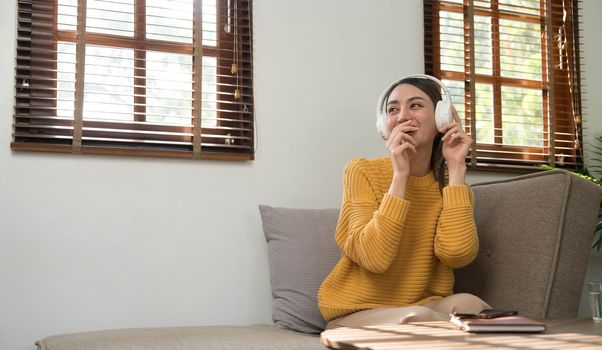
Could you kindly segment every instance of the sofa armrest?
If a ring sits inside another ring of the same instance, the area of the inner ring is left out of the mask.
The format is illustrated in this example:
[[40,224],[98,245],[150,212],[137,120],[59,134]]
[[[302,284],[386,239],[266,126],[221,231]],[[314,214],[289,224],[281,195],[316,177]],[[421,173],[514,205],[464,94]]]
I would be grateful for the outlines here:
[[314,350],[323,349],[317,336],[287,330],[283,330],[271,325],[254,325],[250,326],[209,326],[121,329],[54,335],[35,342],[38,350],[178,350],[229,350],[279,350],[283,349]]
[[506,309],[515,309],[525,316],[543,318],[576,317],[600,202],[601,191],[599,187],[567,171],[555,170],[515,177],[503,180],[472,185],[475,198],[475,216],[480,242],[480,251],[474,262],[466,268],[455,271],[455,292],[468,292],[479,296],[495,308]]

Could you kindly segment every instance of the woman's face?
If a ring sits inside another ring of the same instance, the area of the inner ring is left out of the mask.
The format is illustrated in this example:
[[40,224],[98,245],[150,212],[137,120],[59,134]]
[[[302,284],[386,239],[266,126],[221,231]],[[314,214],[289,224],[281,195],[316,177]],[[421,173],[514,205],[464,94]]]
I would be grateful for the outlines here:
[[426,146],[431,147],[438,132],[435,124],[434,107],[433,103],[429,96],[417,87],[409,84],[400,84],[394,88],[387,101],[386,109],[387,113],[387,129],[391,132],[393,128],[400,124],[410,120],[410,125],[417,127],[417,131],[405,132],[413,138],[417,147]]

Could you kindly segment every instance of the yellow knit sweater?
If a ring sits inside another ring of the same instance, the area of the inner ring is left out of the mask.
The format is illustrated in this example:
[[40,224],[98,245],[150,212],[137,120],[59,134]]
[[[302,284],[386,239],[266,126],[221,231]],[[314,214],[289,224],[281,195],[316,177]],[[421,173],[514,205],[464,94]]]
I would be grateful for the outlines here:
[[432,172],[423,177],[409,177],[405,199],[387,194],[392,177],[392,168],[390,158],[386,157],[368,160],[360,158],[352,161],[345,168],[343,201],[334,239],[342,251],[342,258],[323,282],[318,293],[318,302],[321,315],[328,321],[357,311],[379,307],[421,305],[452,294],[453,282],[453,269],[467,265],[475,258],[478,251],[478,238],[473,216],[473,199],[471,190],[467,185],[445,186],[442,196],[438,184]]

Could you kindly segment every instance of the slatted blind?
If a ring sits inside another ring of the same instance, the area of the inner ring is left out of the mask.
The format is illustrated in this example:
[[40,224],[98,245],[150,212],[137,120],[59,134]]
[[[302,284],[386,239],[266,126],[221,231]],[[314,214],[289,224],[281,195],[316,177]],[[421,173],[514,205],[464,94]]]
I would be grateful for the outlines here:
[[12,149],[60,152],[139,155],[174,157],[247,160],[254,158],[254,132],[252,75],[252,17],[250,0],[18,0],[18,26],[16,64],[16,86]]
[[536,169],[541,163],[575,169],[582,167],[581,99],[579,61],[578,0],[424,0],[425,60],[426,72],[440,78],[449,88],[456,108],[463,119],[466,131],[476,141],[469,159],[472,168],[527,171]]

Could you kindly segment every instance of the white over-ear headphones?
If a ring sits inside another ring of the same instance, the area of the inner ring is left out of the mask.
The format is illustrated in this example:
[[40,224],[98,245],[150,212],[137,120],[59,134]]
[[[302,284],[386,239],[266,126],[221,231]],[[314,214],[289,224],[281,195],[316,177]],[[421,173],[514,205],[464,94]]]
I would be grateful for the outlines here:
[[386,106],[388,98],[394,88],[401,83],[404,79],[413,78],[427,79],[435,82],[442,88],[445,96],[445,100],[438,101],[435,108],[435,118],[437,129],[453,121],[452,113],[451,109],[452,105],[452,100],[448,88],[438,79],[429,75],[421,74],[416,74],[404,77],[393,82],[383,91],[378,100],[376,111],[376,123],[377,129],[384,140],[387,140],[389,136],[389,132],[386,127],[387,123],[387,113]]

